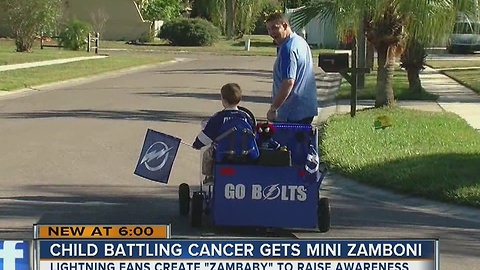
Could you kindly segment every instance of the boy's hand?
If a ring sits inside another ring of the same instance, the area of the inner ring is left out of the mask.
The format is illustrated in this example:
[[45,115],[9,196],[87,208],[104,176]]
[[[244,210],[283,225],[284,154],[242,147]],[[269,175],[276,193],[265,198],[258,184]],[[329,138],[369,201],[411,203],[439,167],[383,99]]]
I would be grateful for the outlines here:
[[277,109],[272,106],[267,113],[267,120],[270,121],[275,121],[277,117]]

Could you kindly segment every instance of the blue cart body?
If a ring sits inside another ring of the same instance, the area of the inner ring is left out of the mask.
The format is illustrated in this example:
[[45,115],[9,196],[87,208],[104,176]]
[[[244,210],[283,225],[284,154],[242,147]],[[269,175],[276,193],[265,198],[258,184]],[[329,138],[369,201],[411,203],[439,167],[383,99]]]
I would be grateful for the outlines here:
[[281,228],[316,228],[318,224],[318,204],[320,196],[319,192],[323,176],[320,171],[312,172],[306,169],[307,155],[311,152],[312,146],[318,154],[318,130],[310,125],[282,124],[275,124],[274,139],[278,141],[281,145],[285,145],[290,152],[291,162],[289,166],[279,166],[251,164],[215,164],[215,170],[213,192],[207,195],[207,201],[211,208],[214,224],[221,226],[243,226]]

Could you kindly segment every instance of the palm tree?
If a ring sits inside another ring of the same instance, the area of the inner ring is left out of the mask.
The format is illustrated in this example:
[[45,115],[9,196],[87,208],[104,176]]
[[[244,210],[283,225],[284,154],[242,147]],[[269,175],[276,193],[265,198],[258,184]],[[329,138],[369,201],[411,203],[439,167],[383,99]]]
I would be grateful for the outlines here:
[[451,33],[458,11],[473,17],[478,9],[476,1],[465,2],[458,2],[452,3],[456,8],[446,5],[440,5],[433,3],[429,3],[428,9],[429,13],[424,16],[421,20],[415,20],[410,23],[407,30],[408,34],[406,41],[406,47],[400,59],[400,66],[406,70],[409,83],[409,89],[413,92],[422,92],[422,87],[419,74],[425,67],[427,54],[425,48],[430,45],[442,40]]
[[400,66],[406,70],[409,86],[410,91],[418,93],[422,91],[422,87],[420,77],[420,71],[423,70],[426,63],[426,59],[427,55],[425,48],[425,44],[421,41],[410,37],[406,43],[406,47],[400,59]]
[[392,82],[396,57],[401,55],[408,40],[407,32],[416,31],[412,39],[421,37],[430,31],[438,29],[431,18],[454,19],[457,11],[461,8],[471,4],[471,0],[435,0],[328,0],[324,1],[318,0],[312,0],[309,4],[292,14],[292,24],[296,26],[303,26],[316,16],[333,18],[337,26],[338,35],[342,36],[350,29],[357,29],[360,23],[364,24],[366,38],[374,47],[378,55],[377,64],[377,79],[375,107],[392,106],[395,102]]

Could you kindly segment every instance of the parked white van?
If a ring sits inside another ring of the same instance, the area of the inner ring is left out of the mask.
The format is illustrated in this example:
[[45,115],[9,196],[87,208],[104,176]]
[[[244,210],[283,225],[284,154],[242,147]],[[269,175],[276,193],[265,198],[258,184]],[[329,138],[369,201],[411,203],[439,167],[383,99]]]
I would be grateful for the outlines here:
[[464,16],[459,16],[459,19],[455,22],[454,29],[452,34],[447,42],[447,51],[450,53],[473,53],[476,51],[480,51],[480,21],[471,20]]

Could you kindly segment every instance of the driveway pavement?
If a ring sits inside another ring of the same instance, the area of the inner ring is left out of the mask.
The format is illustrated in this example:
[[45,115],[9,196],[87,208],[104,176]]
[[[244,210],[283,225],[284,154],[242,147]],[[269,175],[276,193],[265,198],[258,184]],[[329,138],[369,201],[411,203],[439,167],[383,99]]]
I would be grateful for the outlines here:
[[480,210],[441,204],[400,196],[359,185],[347,179],[332,175],[326,178],[323,193],[332,199],[332,230],[325,234],[305,231],[285,232],[273,232],[266,235],[244,230],[217,230],[209,227],[198,230],[190,229],[188,219],[178,216],[177,187],[179,183],[186,182],[195,185],[199,178],[199,154],[183,144],[180,148],[169,185],[162,185],[136,177],[133,173],[146,129],[151,128],[183,138],[187,142],[192,142],[200,128],[200,122],[222,107],[219,101],[219,87],[226,82],[240,82],[246,94],[243,105],[251,109],[261,119],[269,107],[270,71],[274,59],[267,57],[224,57],[203,55],[174,64],[168,64],[128,74],[73,85],[35,91],[31,94],[0,100],[0,136],[2,140],[0,147],[0,238],[32,237],[31,226],[36,223],[171,223],[173,237],[277,237],[298,238],[419,237],[440,239],[442,269],[480,269]]

